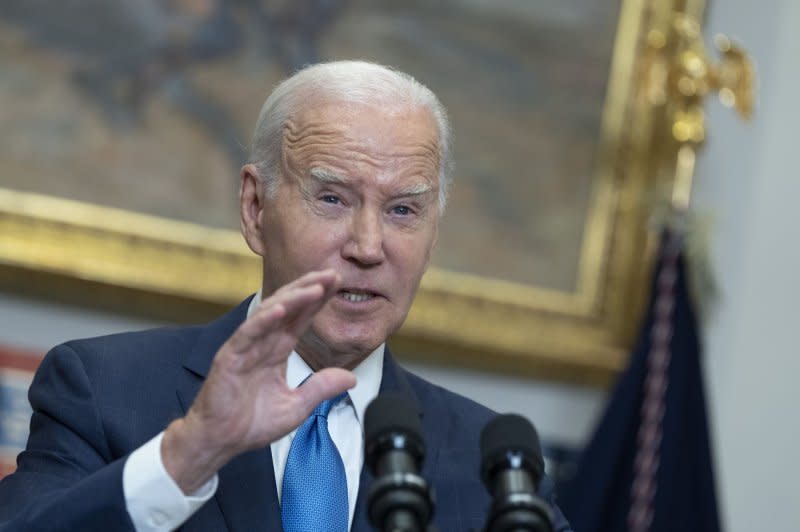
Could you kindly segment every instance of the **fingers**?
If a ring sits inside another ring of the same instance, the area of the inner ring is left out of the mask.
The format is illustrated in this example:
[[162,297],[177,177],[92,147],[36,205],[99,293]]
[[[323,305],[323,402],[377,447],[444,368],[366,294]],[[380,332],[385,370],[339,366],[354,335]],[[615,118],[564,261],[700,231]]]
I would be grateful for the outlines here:
[[328,301],[336,292],[338,285],[335,285],[332,290],[326,290],[318,300],[310,304],[300,308],[290,317],[287,315],[287,331],[294,336],[298,337],[310,326],[312,321],[316,315]]
[[245,352],[261,341],[268,332],[277,328],[277,326],[286,314],[286,308],[282,305],[278,304],[264,309],[248,318],[234,333],[228,341],[228,345],[236,352],[241,353]]
[[324,400],[331,398],[355,386],[356,382],[356,377],[350,371],[339,368],[326,368],[315,373],[301,386],[295,389],[294,393],[299,397],[304,410],[303,419],[305,419],[318,404]]
[[325,304],[326,288],[319,284],[314,284],[307,287],[298,288],[276,297],[276,303],[281,305],[287,310],[283,322],[294,322],[301,315],[312,309],[314,313]]
[[270,304],[282,302],[285,297],[296,289],[311,286],[317,284],[321,285],[326,293],[334,288],[341,281],[339,276],[333,269],[326,269],[328,270],[310,272],[291,282],[278,289],[275,293],[262,301],[260,306],[269,306]]
[[268,335],[284,327],[289,334],[298,335],[308,327],[313,316],[317,313],[331,296],[336,293],[340,280],[338,274],[333,269],[317,272],[311,272],[280,288],[270,297],[261,302],[255,313],[248,318],[231,337],[229,346],[238,352],[243,352],[264,341]]
[[[306,275],[280,289],[271,297],[266,300],[265,304],[282,304],[286,310],[286,314],[282,321],[288,333],[295,336],[299,336],[307,329],[314,317],[337,291],[340,285],[340,277],[332,270],[327,270],[320,272],[313,272]],[[305,288],[320,287],[322,291],[317,298],[307,298],[301,297],[305,292]]]

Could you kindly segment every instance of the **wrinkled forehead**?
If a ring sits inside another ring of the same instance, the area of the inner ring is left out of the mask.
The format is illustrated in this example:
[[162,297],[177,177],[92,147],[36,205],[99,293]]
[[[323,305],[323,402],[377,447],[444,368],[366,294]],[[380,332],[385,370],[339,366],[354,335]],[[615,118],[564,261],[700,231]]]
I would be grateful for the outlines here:
[[[317,95],[311,97],[295,108],[295,112],[288,118],[288,122],[296,125],[304,125],[326,126],[330,128],[343,130],[353,124],[365,125],[371,121],[376,127],[398,135],[407,132],[420,141],[438,143],[438,132],[436,119],[428,108],[414,103],[383,98],[367,102],[356,100],[352,101],[338,97]],[[420,138],[424,134],[426,138]]]
[[417,159],[428,166],[431,172],[437,173],[439,168],[439,144],[437,124],[428,108],[401,103],[371,103],[332,101],[317,99],[299,109],[285,124],[283,138],[283,149],[288,156],[340,150],[346,150],[356,156],[360,154],[368,156]]

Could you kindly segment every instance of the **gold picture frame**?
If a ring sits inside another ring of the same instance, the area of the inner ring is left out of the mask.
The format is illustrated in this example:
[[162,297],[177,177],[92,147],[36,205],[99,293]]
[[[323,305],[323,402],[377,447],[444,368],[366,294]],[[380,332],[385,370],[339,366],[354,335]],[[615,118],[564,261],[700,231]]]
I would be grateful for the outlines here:
[[[653,189],[659,180],[658,128],[663,126],[658,105],[642,96],[641,73],[646,57],[646,36],[656,28],[665,28],[675,9],[701,15],[703,3],[674,0],[622,0],[619,13],[588,210],[586,214],[575,290],[567,291],[434,268],[428,272],[406,322],[391,343],[403,355],[441,363],[590,384],[606,384],[622,364],[634,338],[647,289],[654,242],[647,226]],[[0,290],[159,318],[189,321],[211,318],[240,301],[259,284],[259,264],[237,233],[121,209],[8,188],[0,188]]]

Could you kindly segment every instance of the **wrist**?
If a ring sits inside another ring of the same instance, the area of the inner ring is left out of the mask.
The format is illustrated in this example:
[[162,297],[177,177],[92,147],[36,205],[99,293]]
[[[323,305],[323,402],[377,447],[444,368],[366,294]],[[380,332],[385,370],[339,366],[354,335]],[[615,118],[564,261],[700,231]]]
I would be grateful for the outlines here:
[[215,446],[194,429],[188,416],[171,422],[165,431],[161,444],[161,457],[164,468],[186,496],[193,493],[214,476],[234,455],[229,452]]

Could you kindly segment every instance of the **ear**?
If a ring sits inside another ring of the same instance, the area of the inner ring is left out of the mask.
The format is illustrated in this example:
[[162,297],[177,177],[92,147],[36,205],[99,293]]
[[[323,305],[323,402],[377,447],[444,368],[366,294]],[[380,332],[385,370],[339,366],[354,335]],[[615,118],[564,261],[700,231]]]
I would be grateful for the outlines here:
[[240,170],[240,225],[242,234],[250,249],[259,256],[264,256],[265,247],[262,236],[262,217],[266,199],[263,183],[259,176],[258,171],[254,164],[247,164]]

